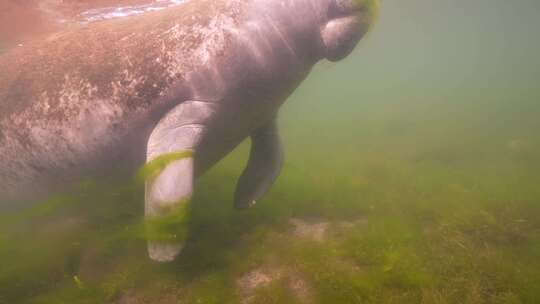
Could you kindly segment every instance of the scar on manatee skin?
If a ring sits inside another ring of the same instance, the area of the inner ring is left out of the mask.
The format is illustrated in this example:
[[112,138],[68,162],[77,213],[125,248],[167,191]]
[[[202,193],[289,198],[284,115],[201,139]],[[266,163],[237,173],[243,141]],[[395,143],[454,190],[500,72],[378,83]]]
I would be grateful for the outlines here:
[[136,180],[139,182],[152,181],[172,162],[180,159],[193,157],[193,151],[189,150],[179,151],[164,154],[159,156],[141,167],[138,172]]

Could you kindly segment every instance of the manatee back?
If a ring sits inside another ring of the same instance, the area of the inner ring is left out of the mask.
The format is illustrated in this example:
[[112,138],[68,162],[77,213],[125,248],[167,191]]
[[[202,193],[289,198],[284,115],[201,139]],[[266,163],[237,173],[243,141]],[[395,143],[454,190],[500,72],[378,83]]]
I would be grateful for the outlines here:
[[78,101],[107,101],[117,103],[128,109],[144,107],[168,88],[172,82],[184,79],[188,73],[220,50],[212,46],[223,46],[224,33],[220,33],[227,22],[234,24],[240,17],[244,5],[240,1],[220,0],[189,1],[182,5],[164,10],[126,18],[109,20],[75,26],[41,40],[17,47],[0,56],[0,112],[3,117],[23,111],[35,103],[47,101],[49,112],[60,111],[71,95],[76,95]]
[[[67,176],[75,178],[93,165],[91,161],[107,161],[107,154],[103,152],[113,144],[121,143],[120,130],[129,128],[128,123],[136,117],[142,117],[156,107],[156,102],[182,102],[163,98],[172,87],[184,82],[190,72],[205,64],[209,58],[224,52],[227,26],[233,26],[241,17],[245,1],[225,0],[191,0],[177,7],[122,19],[102,21],[85,25],[78,25],[39,41],[31,42],[0,55],[0,149],[0,196],[9,191],[11,196],[17,196],[29,186],[55,182],[55,176],[59,176],[58,183],[63,183]],[[116,138],[104,137],[115,132]]]

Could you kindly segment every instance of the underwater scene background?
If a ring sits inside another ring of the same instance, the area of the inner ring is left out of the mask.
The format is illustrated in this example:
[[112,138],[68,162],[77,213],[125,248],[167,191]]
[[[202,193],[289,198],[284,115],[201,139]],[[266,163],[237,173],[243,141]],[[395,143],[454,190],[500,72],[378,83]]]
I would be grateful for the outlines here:
[[[539,2],[534,0],[507,1],[495,0],[446,1],[442,0],[384,0],[378,24],[352,55],[338,64],[321,63],[281,109],[280,126],[287,156],[283,171],[268,195],[249,210],[239,212],[232,207],[233,188],[249,153],[247,141],[198,181],[196,192],[182,220],[164,224],[178,230],[187,240],[183,253],[173,263],[159,264],[147,259],[143,218],[143,188],[130,177],[83,181],[75,191],[56,196],[28,209],[0,214],[0,303],[399,303],[540,303],[540,73]],[[12,34],[8,43],[18,43]]]

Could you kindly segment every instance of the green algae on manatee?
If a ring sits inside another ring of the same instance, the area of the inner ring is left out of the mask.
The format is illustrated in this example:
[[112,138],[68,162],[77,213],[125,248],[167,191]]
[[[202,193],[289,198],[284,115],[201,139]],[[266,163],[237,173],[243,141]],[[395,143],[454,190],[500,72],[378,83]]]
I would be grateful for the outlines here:
[[[184,240],[187,234],[187,225],[190,207],[190,199],[186,199],[178,202],[171,203],[167,209],[164,215],[159,217],[149,217],[144,220],[144,227],[142,235],[144,239],[155,241],[179,241]],[[140,168],[136,176],[136,181],[140,183],[145,182],[152,182],[170,163],[183,159],[193,157],[193,151],[189,150],[177,151],[160,155]]]
[[187,158],[193,157],[193,151],[189,150],[182,151],[178,151],[162,154],[157,157],[144,165],[140,168],[136,176],[136,181],[141,183],[147,181],[151,181],[157,177],[169,164],[175,161]]
[[354,5],[359,8],[357,13],[362,17],[362,26],[368,25],[366,27],[369,31],[378,20],[380,16],[380,10],[381,0],[353,0]]

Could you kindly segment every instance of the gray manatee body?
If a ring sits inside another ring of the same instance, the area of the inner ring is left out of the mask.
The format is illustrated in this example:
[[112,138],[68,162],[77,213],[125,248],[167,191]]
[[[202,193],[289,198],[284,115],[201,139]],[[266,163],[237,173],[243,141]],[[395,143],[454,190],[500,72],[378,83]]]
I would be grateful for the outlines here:
[[[83,177],[105,175],[124,168],[131,170],[168,153],[191,150],[194,156],[173,161],[156,177],[146,183],[145,208],[147,217],[164,216],[175,206],[191,196],[194,179],[222,158],[247,137],[251,137],[252,147],[247,166],[238,182],[234,205],[239,208],[248,207],[264,194],[278,175],[283,157],[276,125],[276,117],[279,107],[306,76],[314,64],[322,59],[338,60],[348,55],[373,23],[377,9],[377,0],[193,0],[174,8],[143,15],[82,25],[12,50],[0,57],[0,206],[30,201],[60,190]],[[181,251],[181,243],[149,242],[150,258],[161,261],[171,260]]]

